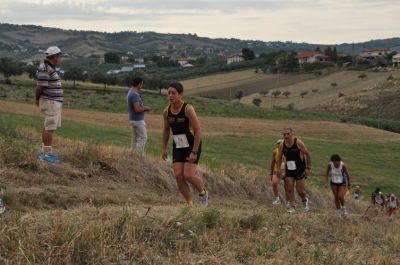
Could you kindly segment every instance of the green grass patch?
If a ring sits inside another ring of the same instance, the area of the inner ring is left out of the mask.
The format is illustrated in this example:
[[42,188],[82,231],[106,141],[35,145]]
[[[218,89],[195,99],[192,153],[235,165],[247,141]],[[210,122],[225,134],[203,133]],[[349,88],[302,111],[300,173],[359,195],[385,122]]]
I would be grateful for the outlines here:
[[[370,192],[377,186],[381,187],[386,193],[399,191],[400,185],[396,177],[400,171],[400,143],[342,143],[314,140],[306,140],[306,144],[312,155],[312,174],[308,181],[318,186],[322,186],[324,179],[326,167],[330,157],[334,153],[339,154],[347,165],[351,174],[353,186],[360,185],[364,192]],[[250,170],[255,170],[268,176],[271,151],[275,146],[275,138],[269,137],[208,136],[203,138],[203,148],[201,162],[211,168],[218,169],[225,169],[240,165]],[[131,140],[131,131],[128,123],[126,129],[95,126],[64,120],[61,128],[56,131],[56,136],[83,141],[96,145],[112,145],[129,148]],[[34,128],[39,133],[42,129],[43,118],[1,112],[0,117],[2,128],[14,128],[18,126]],[[161,133],[149,133],[148,142],[146,146],[146,153],[155,156],[160,156],[162,140]],[[39,147],[40,139],[37,141]]]

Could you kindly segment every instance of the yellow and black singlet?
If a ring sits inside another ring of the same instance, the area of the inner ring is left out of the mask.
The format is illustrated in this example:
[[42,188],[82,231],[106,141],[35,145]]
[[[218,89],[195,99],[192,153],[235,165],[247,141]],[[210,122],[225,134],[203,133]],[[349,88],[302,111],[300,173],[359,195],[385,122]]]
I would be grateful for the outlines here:
[[304,172],[306,167],[304,154],[302,153],[297,144],[297,138],[295,138],[293,143],[292,146],[288,147],[284,141],[283,148],[283,153],[286,159],[286,177],[293,177],[296,179],[300,179],[304,176]]

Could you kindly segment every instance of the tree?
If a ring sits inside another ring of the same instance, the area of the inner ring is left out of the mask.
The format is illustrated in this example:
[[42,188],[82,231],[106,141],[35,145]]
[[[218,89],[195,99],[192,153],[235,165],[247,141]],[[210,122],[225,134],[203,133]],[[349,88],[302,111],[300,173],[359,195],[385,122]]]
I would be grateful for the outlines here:
[[259,98],[254,98],[252,102],[255,106],[260,107],[260,106],[262,102],[263,101]]
[[320,90],[318,89],[312,89],[313,94],[314,93],[316,93]]
[[170,82],[167,80],[166,79],[165,75],[158,75],[154,74],[156,75],[152,75],[145,78],[144,83],[145,87],[149,89],[157,89],[159,90],[159,94],[161,94],[162,90],[162,89],[166,89]]
[[288,91],[285,91],[281,94],[284,96],[287,98],[288,98],[288,96],[292,93]]
[[304,99],[304,95],[305,97],[308,93],[308,91],[301,91],[300,95],[302,99],[303,97]]
[[0,73],[2,73],[6,79],[6,83],[11,83],[10,77],[22,74],[22,69],[20,66],[20,64],[15,61],[11,58],[7,57],[2,57],[4,58],[0,58]]
[[105,63],[115,64],[119,64],[120,63],[120,59],[119,55],[111,52],[108,52],[104,54],[104,59]]
[[317,52],[321,53],[321,50],[319,46],[317,46],[315,50]]
[[23,68],[23,72],[27,73],[30,79],[36,80],[36,77],[37,65],[27,65]]
[[281,91],[277,90],[276,90],[272,92],[272,94],[276,99],[281,93]]
[[263,90],[265,91],[260,91],[262,92],[258,93],[264,97],[266,97],[266,95],[270,92],[267,90]]
[[251,60],[253,60],[255,57],[254,51],[250,50],[252,49],[246,48],[242,48],[242,54],[244,58],[246,61]]
[[93,83],[102,84],[104,85],[104,89],[105,91],[110,80],[107,74],[102,73],[100,72],[96,72],[90,76],[90,81]]
[[239,101],[240,103],[242,96],[243,98],[244,94],[242,90],[239,90],[235,95],[235,99],[236,97]]
[[333,82],[330,84],[332,88],[335,88],[339,85],[335,82]]
[[73,82],[73,88],[75,88],[76,83],[77,79],[79,81],[84,81],[85,77],[84,78],[83,70],[77,67],[73,67],[65,71],[64,78],[66,80],[74,81]]

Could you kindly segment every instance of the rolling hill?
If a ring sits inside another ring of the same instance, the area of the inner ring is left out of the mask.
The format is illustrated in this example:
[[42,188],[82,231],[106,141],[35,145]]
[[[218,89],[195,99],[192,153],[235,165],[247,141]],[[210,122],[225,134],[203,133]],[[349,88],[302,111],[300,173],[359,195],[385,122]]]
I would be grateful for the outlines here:
[[198,56],[215,56],[235,52],[240,52],[243,47],[248,47],[252,49],[258,54],[282,50],[292,51],[315,50],[317,46],[324,50],[327,46],[336,47],[338,51],[350,54],[356,54],[367,48],[378,47],[400,50],[400,38],[367,41],[362,43],[340,44],[325,45],[276,41],[268,42],[250,40],[228,39],[214,39],[198,36],[194,34],[163,34],[152,32],[137,32],[133,30],[128,32],[109,33],[89,31],[66,30],[30,25],[17,25],[0,23],[0,56],[12,56],[22,60],[26,60],[37,55],[39,48],[43,50],[52,45],[58,45],[73,58],[78,57],[100,56],[109,51],[124,54],[131,52],[136,56],[151,56],[156,54]]

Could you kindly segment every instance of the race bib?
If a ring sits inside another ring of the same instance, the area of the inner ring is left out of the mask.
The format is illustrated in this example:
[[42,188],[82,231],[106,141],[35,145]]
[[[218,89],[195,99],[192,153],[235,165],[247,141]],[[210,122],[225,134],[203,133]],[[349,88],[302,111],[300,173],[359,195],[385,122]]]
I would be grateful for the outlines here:
[[189,146],[189,144],[187,138],[185,134],[180,134],[178,135],[173,135],[173,139],[175,143],[177,149],[178,148],[188,148]]
[[296,170],[297,168],[296,169],[296,165],[295,161],[286,161],[286,163],[288,170]]
[[344,182],[342,180],[342,176],[338,174],[332,174],[332,182],[335,183],[340,183]]
[[375,202],[378,204],[383,204],[383,201],[382,197],[378,195],[379,196],[375,196]]

